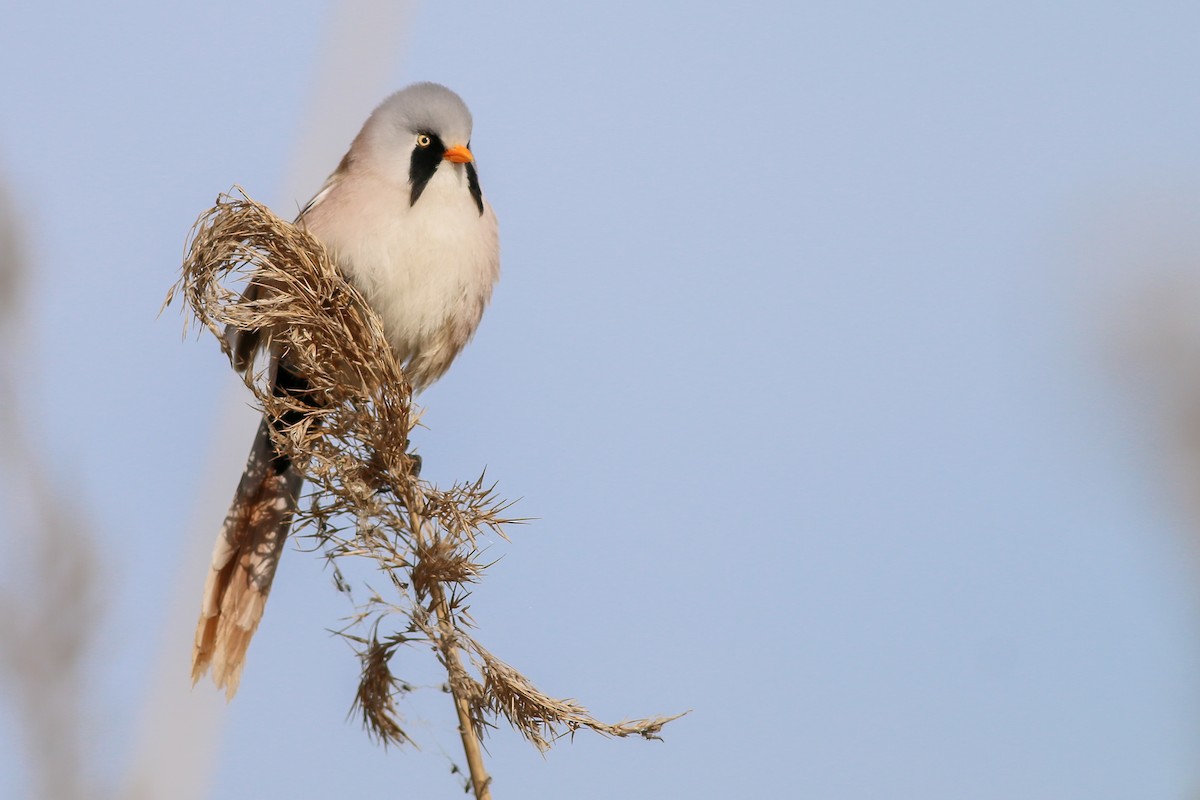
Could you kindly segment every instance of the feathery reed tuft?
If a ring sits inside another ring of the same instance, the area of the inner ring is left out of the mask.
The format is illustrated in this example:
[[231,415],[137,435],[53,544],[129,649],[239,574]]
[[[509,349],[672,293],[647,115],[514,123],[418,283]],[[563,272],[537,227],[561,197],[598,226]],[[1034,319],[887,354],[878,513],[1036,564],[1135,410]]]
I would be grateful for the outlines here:
[[[361,680],[353,703],[370,735],[385,745],[411,742],[401,725],[397,700],[411,688],[391,672],[391,659],[400,645],[416,642],[432,645],[448,675],[476,797],[490,796],[478,740],[501,717],[543,752],[557,739],[585,728],[607,736],[656,738],[665,724],[681,715],[607,724],[594,719],[580,704],[543,695],[519,672],[490,653],[471,635],[473,625],[464,603],[470,585],[479,582],[487,565],[481,562],[476,537],[485,530],[506,537],[505,527],[521,521],[506,515],[510,507],[482,477],[441,490],[418,478],[415,460],[406,450],[416,419],[409,385],[384,336],[379,318],[339,272],[321,243],[302,229],[280,219],[240,191],[222,196],[194,227],[180,282],[169,291],[165,306],[179,293],[230,356],[239,331],[263,331],[275,353],[285,353],[292,368],[308,380],[311,396],[299,399],[272,392],[263,369],[246,369],[246,382],[267,417],[295,421],[270,433],[281,452],[290,457],[310,486],[292,526],[317,540],[332,564],[339,589],[349,589],[337,562],[347,558],[366,558],[387,581],[393,596],[386,600],[372,590],[339,633],[355,648],[361,663]],[[255,291],[242,293],[233,287],[240,279],[258,285]]]

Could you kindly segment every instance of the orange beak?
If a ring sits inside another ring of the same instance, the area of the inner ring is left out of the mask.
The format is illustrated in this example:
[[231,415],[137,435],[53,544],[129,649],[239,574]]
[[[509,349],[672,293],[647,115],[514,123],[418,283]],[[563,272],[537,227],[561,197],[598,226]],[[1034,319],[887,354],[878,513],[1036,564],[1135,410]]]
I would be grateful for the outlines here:
[[474,159],[473,155],[467,147],[461,145],[457,145],[447,149],[443,156],[444,159],[458,164],[472,162]]

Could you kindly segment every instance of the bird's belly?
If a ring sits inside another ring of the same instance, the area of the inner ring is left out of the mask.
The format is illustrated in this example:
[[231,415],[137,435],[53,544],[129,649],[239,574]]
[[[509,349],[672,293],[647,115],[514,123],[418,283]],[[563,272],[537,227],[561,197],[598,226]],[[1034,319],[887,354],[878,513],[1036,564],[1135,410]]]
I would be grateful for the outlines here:
[[473,334],[479,322],[498,273],[497,244],[484,219],[476,213],[451,225],[409,217],[401,228],[389,236],[373,239],[383,247],[361,247],[348,259],[348,253],[341,253],[345,270],[381,318],[386,336],[417,392],[440,377]]

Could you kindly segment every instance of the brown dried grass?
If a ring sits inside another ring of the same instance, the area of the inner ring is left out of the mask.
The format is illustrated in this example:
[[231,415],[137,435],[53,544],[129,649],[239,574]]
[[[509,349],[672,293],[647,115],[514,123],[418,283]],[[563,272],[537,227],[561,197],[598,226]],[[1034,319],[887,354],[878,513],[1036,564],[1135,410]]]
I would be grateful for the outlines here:
[[[305,412],[301,421],[274,437],[302,471],[311,489],[297,514],[294,529],[305,529],[320,542],[341,583],[338,559],[367,558],[395,593],[388,600],[373,592],[340,633],[355,647],[363,667],[354,705],[371,737],[384,744],[408,744],[396,702],[410,687],[390,672],[391,657],[402,644],[423,640],[436,649],[458,706],[470,762],[469,733],[479,738],[501,717],[543,752],[561,737],[585,728],[607,736],[657,738],[664,725],[676,717],[657,717],[610,724],[597,721],[577,702],[547,697],[515,669],[494,656],[472,636],[474,626],[461,601],[486,570],[475,542],[485,529],[505,537],[505,527],[520,521],[506,516],[509,506],[482,477],[441,490],[418,478],[406,445],[416,421],[410,386],[385,339],[379,319],[356,290],[344,280],[319,241],[238,191],[224,196],[196,222],[180,282],[168,293],[167,305],[179,294],[229,355],[232,333],[257,330],[269,334],[274,352],[286,352],[293,368],[309,380],[314,408],[292,398],[272,394],[263,369],[246,369],[246,382],[264,413],[277,419],[290,410]],[[267,289],[245,295],[234,288],[239,280],[252,281]],[[474,773],[476,794],[486,796],[487,778]]]

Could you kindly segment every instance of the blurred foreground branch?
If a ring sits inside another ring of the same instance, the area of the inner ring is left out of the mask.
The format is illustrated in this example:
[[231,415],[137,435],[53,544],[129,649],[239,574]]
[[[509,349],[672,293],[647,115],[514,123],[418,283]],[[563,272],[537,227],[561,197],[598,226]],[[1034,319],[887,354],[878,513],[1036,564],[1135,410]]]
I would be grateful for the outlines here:
[[5,473],[2,485],[5,569],[0,587],[0,673],[10,685],[17,722],[27,753],[28,770],[37,797],[53,800],[79,800],[106,795],[91,773],[84,745],[88,705],[84,687],[88,657],[95,642],[100,613],[97,553],[93,536],[79,508],[75,484],[57,479],[46,458],[46,449],[36,437],[38,405],[28,399],[36,384],[27,325],[22,318],[27,261],[18,240],[16,223],[6,197],[0,193],[0,465]]
[[[388,588],[387,595],[371,590],[340,634],[354,646],[361,662],[361,680],[353,703],[371,737],[385,745],[408,742],[396,701],[410,688],[390,670],[392,657],[401,644],[430,644],[446,674],[454,700],[474,793],[479,798],[491,796],[479,740],[501,717],[543,752],[559,738],[585,728],[607,736],[656,738],[664,725],[677,717],[658,717],[611,724],[597,721],[578,703],[546,697],[516,670],[494,656],[475,639],[465,600],[484,572],[476,539],[486,530],[505,537],[509,506],[482,477],[443,490],[419,479],[406,447],[416,421],[409,385],[384,336],[379,319],[353,287],[344,280],[319,242],[244,195],[224,195],[196,224],[180,282],[168,293],[167,304],[180,292],[200,322],[214,334],[227,354],[231,349],[227,333],[243,330],[273,331],[273,345],[313,387],[304,400],[273,394],[262,370],[247,369],[246,382],[266,415],[293,423],[272,435],[281,451],[291,457],[311,487],[296,516],[294,530],[305,529],[323,545],[340,588],[349,588],[339,564],[343,559],[366,559]],[[241,294],[233,284],[248,279],[271,291]]]
[[[1163,230],[1155,230],[1153,236],[1141,232],[1123,247],[1109,245],[1119,252],[1128,251],[1117,263],[1125,272],[1122,280],[1109,279],[1106,289],[1114,298],[1105,314],[1106,338],[1120,374],[1131,393],[1149,439],[1148,444],[1162,472],[1161,477],[1180,506],[1194,535],[1200,528],[1200,323],[1200,273],[1196,270],[1200,255],[1200,241],[1195,234],[1195,215],[1176,223],[1164,212]],[[1200,537],[1190,537],[1193,554],[1200,553]]]

